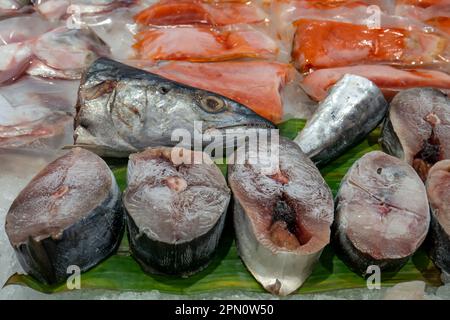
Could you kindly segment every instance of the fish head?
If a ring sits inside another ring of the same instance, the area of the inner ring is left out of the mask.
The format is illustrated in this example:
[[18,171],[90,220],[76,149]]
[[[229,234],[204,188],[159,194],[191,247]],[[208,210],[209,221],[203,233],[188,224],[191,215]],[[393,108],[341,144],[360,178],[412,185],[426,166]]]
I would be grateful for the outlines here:
[[224,136],[230,131],[241,130],[247,128],[275,128],[273,124],[240,103],[211,92],[184,85],[145,71],[128,66],[106,58],[101,58],[95,61],[84,75],[81,82],[77,106],[77,115],[75,121],[75,144],[102,146],[115,151],[120,150],[126,153],[135,152],[150,146],[176,146],[179,135],[183,137],[187,136],[196,138],[196,133],[206,134],[211,132],[215,135]]

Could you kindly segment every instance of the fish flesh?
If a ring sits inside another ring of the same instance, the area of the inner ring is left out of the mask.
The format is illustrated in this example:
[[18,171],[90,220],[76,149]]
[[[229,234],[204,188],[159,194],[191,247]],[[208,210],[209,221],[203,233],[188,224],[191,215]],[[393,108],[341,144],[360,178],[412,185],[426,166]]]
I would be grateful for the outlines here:
[[65,27],[61,27],[44,34],[39,39],[34,45],[33,49],[34,59],[27,73],[31,75],[65,79],[79,79],[85,68],[99,56],[109,56],[109,49],[103,41],[93,32],[87,28],[77,29],[69,29]]
[[356,23],[355,19],[365,19],[368,15],[367,9],[368,5],[361,1],[321,1],[299,0],[279,0],[272,1],[270,9],[270,18],[271,25],[285,42],[291,42],[295,31],[294,22],[303,18],[309,19],[330,20],[344,21],[351,23]]
[[73,141],[73,119],[72,110],[75,103],[78,84],[71,81],[58,81],[50,82],[37,78],[24,77],[23,79],[9,86],[0,87],[0,148],[22,148],[57,149]]
[[382,91],[386,99],[390,100],[401,90],[418,87],[433,87],[442,89],[450,93],[450,75],[446,73],[438,71],[423,69],[399,69],[391,66],[383,65],[359,65],[357,66],[351,66],[317,70],[307,75],[303,80],[301,85],[308,95],[317,101],[321,101],[327,96],[328,90],[333,85],[346,74],[355,74],[367,78],[376,84]]
[[373,151],[366,154],[354,163],[343,179],[336,197],[336,209],[332,240],[338,253],[347,265],[360,275],[366,275],[369,266],[378,266],[381,271],[397,271],[405,264],[410,256],[417,250],[424,240],[428,231],[430,220],[428,200],[424,184],[411,166],[397,158],[388,155],[380,151]]
[[[294,292],[301,286],[310,274],[324,247],[329,243],[330,229],[333,219],[333,201],[331,191],[315,166],[294,142],[281,137],[279,143],[274,145],[279,151],[279,163],[272,172],[264,170],[267,165],[264,153],[260,162],[250,163],[248,159],[244,164],[238,163],[229,166],[228,181],[234,197],[234,224],[239,254],[246,266],[259,283],[271,293],[284,296]],[[267,160],[272,161],[271,155],[267,155]]]
[[0,95],[0,148],[50,148],[55,149],[66,144],[70,141],[71,133],[73,125],[73,119],[69,114],[61,112],[55,112],[40,106],[26,105],[13,107]]
[[77,101],[77,96],[79,85],[79,81],[73,80],[66,80],[48,79],[29,76],[24,76],[18,81],[7,86],[0,87],[0,94],[13,106],[30,105],[41,106],[54,111],[61,111],[71,115],[75,113],[74,107]]
[[128,165],[127,181],[128,185],[123,197],[123,201],[127,216],[129,241],[132,254],[146,272],[188,276],[205,268],[208,264],[217,248],[224,225],[227,210],[230,199],[230,191],[220,170],[205,153],[179,148],[158,147],[148,149],[140,153],[131,155]]
[[349,65],[383,63],[415,68],[424,66],[438,68],[448,72],[450,54],[448,42],[448,38],[440,35],[426,32],[399,28],[372,28],[368,26],[332,21],[325,21],[309,19],[301,19],[295,22],[296,28],[292,57],[298,69],[302,72],[307,72],[313,69],[347,66]]
[[85,67],[98,57],[109,55],[109,49],[103,41],[91,30],[87,28],[75,29],[70,29],[66,27],[59,27],[42,35],[36,39],[32,39],[0,46],[0,54],[3,58],[0,62],[0,84],[14,81],[19,78],[25,73],[31,75],[49,78],[70,79],[79,79]]
[[395,10],[396,15],[405,17],[412,20],[415,19],[426,23],[447,34],[450,34],[450,1],[448,0],[427,1],[407,0],[400,1],[396,1]]
[[136,0],[32,0],[34,6],[37,12],[38,12],[48,20],[57,20],[66,18],[72,15],[77,15],[78,18],[86,15],[105,14],[122,7],[131,7],[139,2]]
[[48,21],[38,15],[34,14],[33,15],[29,15],[13,17],[6,19],[0,21],[0,45],[6,45],[12,43],[23,42],[27,40],[34,39],[56,27],[56,24]]
[[[165,146],[174,146],[179,144],[178,137],[172,137],[176,130],[181,130],[188,133],[190,138],[213,131],[224,137],[227,132],[249,127],[274,128],[273,124],[258,115],[246,107],[234,101],[214,93],[183,85],[142,70],[130,67],[112,60],[104,58],[100,58],[89,67],[81,82],[78,96],[77,113],[75,120],[75,144],[89,148],[100,154],[115,157],[127,156],[131,153],[135,153],[148,147]],[[202,122],[202,127],[198,128],[195,122]]]
[[445,33],[448,35],[450,35],[450,17],[433,17],[435,18],[431,18],[425,21],[428,24]]
[[319,105],[316,111],[308,121],[305,127],[294,140],[300,147],[313,161],[317,165],[322,165],[335,158],[341,154],[350,147],[361,140],[377,127],[384,118],[388,108],[388,104],[379,88],[369,80],[360,76],[345,74],[331,89],[329,94]]
[[248,107],[261,116],[275,123],[280,123],[284,115],[281,91],[285,85],[293,79],[294,68],[289,65],[275,62],[261,61],[233,61],[210,63],[196,63],[172,61],[167,63],[157,65],[147,69],[149,71],[157,74],[169,79],[194,87],[214,92],[236,101]]
[[391,103],[387,118],[384,124],[381,139],[381,143],[383,148],[386,152],[403,160],[412,165],[422,179],[425,181],[429,170],[433,164],[441,160],[450,159],[450,99],[443,93],[437,89],[429,88],[413,88],[401,92],[395,96]]
[[21,264],[25,271],[43,283],[52,284],[63,282],[69,275],[67,267],[76,266],[85,271],[96,265],[112,253],[120,242],[124,224],[124,220],[119,188],[111,171],[105,162],[95,154],[80,148],[76,148],[52,162],[36,175],[15,199],[6,216],[5,230]]
[[138,13],[135,17],[136,22],[143,25],[165,26],[182,25],[198,25],[221,26],[241,23],[246,24],[259,23],[263,22],[267,19],[267,15],[264,10],[254,3],[250,2],[245,3],[233,2],[221,2],[207,3],[197,0],[164,0],[158,2],[142,11]]
[[275,58],[280,50],[276,41],[263,31],[250,27],[246,27],[227,29],[212,29],[208,27],[200,26],[196,27],[184,26],[173,28],[155,28],[139,32],[136,36],[136,42],[134,45],[138,59],[161,60],[184,60],[196,62],[215,61],[221,61],[246,58],[259,58],[264,59]]
[[426,183],[426,187],[431,211],[431,223],[427,241],[427,245],[431,258],[437,267],[441,269],[445,282],[448,282],[450,278],[450,160],[443,160],[438,162],[430,169]]

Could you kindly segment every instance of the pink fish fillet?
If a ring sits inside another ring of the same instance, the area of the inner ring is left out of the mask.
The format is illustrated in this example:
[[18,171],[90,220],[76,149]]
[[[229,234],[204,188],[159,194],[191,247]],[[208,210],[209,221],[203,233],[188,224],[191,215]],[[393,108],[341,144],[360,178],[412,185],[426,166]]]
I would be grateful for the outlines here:
[[399,69],[394,67],[383,65],[359,65],[355,66],[324,69],[315,71],[305,77],[301,84],[306,93],[316,101],[320,101],[326,97],[329,89],[333,85],[346,74],[354,74],[367,78],[378,85],[388,99],[392,98],[399,90],[417,87],[433,87],[446,90],[450,90],[450,75],[439,71],[423,69]]

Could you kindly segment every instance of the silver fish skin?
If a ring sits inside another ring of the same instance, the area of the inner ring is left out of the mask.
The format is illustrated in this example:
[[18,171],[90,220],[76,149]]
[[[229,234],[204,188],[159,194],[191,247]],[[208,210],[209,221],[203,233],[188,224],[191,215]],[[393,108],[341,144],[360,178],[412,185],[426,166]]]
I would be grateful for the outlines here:
[[294,142],[281,137],[279,143],[279,167],[273,172],[264,172],[262,162],[254,164],[250,163],[229,165],[228,182],[234,196],[234,224],[239,255],[256,280],[268,291],[276,295],[285,296],[294,292],[304,283],[311,273],[323,250],[330,240],[330,227],[333,221],[334,209],[332,193],[317,168]]
[[61,283],[69,276],[67,272],[69,266],[76,265],[83,272],[91,268],[114,252],[122,239],[124,220],[120,191],[114,176],[106,163],[98,156],[81,148],[75,148],[52,162],[39,172],[20,193],[12,204],[6,216],[5,230],[11,243],[24,270],[41,282],[49,284]]
[[407,262],[409,258],[421,245],[427,234],[430,222],[429,206],[425,187],[420,178],[411,166],[399,159],[379,151],[373,151],[366,154],[354,163],[342,180],[340,187],[335,200],[335,217],[332,240],[335,246],[336,251],[343,261],[353,270],[361,275],[366,274],[369,266],[377,265],[381,271],[397,271]]
[[[182,129],[184,133],[189,133],[191,138],[200,134],[214,131],[220,135],[225,136],[225,130],[235,130],[248,127],[273,128],[273,124],[259,116],[248,108],[234,101],[214,93],[180,84],[145,71],[128,66],[106,58],[100,58],[92,64],[83,77],[78,94],[77,111],[75,122],[74,142],[103,156],[118,157],[126,156],[148,147],[163,146],[181,146],[179,143],[180,137],[173,131]],[[194,124],[202,120],[202,129],[198,129]],[[173,140],[172,134],[176,136]]]
[[430,257],[434,263],[442,272],[441,278],[444,283],[450,283],[450,159],[440,161],[433,165],[429,171],[426,182],[426,186],[431,212],[431,222],[426,244]]
[[[161,273],[174,275],[189,276],[205,268],[211,260],[218,246],[224,225],[231,192],[222,173],[207,155],[201,152],[177,148],[158,147],[160,148],[150,148],[140,153],[131,155],[128,163],[127,180],[128,185],[123,197],[131,253],[145,272],[152,273]],[[196,164],[196,159],[203,161]]]
[[404,90],[397,94],[391,102],[388,114],[384,122],[381,139],[381,144],[384,151],[392,155],[401,159],[411,165],[418,173],[425,182],[429,169],[438,161],[446,159],[450,159],[450,98],[445,94],[439,90],[434,88],[411,88],[413,89]]
[[362,139],[378,126],[384,117],[388,108],[388,104],[379,88],[372,82],[366,78],[350,74],[346,74],[343,78],[334,85],[329,94],[319,105],[312,117],[307,123],[305,127],[294,140],[301,148],[317,165],[321,165],[335,158],[344,152],[348,148]]

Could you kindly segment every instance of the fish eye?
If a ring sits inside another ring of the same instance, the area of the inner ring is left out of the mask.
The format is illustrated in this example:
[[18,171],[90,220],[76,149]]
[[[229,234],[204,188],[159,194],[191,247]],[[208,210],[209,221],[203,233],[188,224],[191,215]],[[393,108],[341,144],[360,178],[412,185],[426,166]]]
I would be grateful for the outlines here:
[[166,86],[163,85],[158,88],[158,89],[160,93],[164,95],[168,93],[170,90],[170,88]]
[[217,97],[213,96],[206,96],[200,100],[200,103],[203,109],[208,112],[213,113],[217,113],[221,111],[222,111],[225,106],[225,102],[221,99]]

